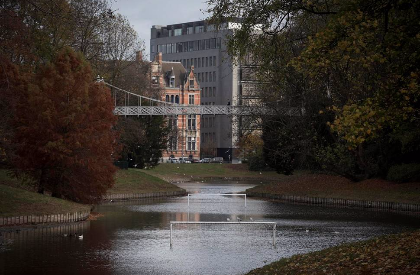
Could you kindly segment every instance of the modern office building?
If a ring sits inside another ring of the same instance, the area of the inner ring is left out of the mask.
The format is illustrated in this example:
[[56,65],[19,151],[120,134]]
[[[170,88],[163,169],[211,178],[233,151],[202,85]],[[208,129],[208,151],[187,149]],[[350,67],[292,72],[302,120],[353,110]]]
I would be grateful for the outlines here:
[[[216,31],[213,25],[208,25],[206,21],[198,21],[164,26],[155,25],[151,28],[150,57],[153,61],[158,53],[162,53],[162,60],[169,62],[181,62],[187,70],[194,65],[194,72],[201,88],[201,105],[239,105],[241,100],[240,87],[240,68],[229,57],[226,52],[225,39],[226,35],[232,32],[239,24],[234,22],[226,23]],[[239,131],[239,127],[237,119],[225,116],[218,116],[206,115],[201,117],[201,157],[212,156],[224,157],[225,161],[235,158],[235,149]]]

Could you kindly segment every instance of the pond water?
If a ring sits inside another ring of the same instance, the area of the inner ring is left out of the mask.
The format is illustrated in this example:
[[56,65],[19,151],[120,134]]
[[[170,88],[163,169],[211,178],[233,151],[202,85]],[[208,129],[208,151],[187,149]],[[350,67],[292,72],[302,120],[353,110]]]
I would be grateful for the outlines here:
[[[256,184],[249,182],[227,182],[199,183],[179,183],[191,194],[189,207],[186,197],[108,203],[98,206],[95,210],[104,216],[96,220],[80,223],[33,228],[21,228],[20,230],[0,229],[0,274],[242,274],[283,257],[322,249],[343,243],[367,239],[377,236],[418,228],[420,219],[413,216],[390,213],[351,209],[287,204],[248,198],[246,208],[243,196],[211,196],[205,194],[224,193],[240,193]],[[276,246],[272,245],[272,226],[259,224],[225,225],[174,225],[172,249],[169,242],[170,236],[169,221],[227,221],[228,217],[232,222],[239,218],[243,221],[277,222]],[[83,234],[83,240],[73,237],[64,237],[65,234],[72,234],[76,233]]]

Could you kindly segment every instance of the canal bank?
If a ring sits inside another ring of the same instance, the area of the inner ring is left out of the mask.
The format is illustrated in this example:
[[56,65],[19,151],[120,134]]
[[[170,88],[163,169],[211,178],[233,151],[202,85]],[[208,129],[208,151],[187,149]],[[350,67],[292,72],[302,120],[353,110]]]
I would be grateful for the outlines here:
[[[241,275],[281,259],[321,250],[338,245],[416,229],[418,218],[394,213],[345,208],[314,207],[301,204],[288,204],[266,200],[249,198],[246,208],[243,197],[233,196],[214,196],[210,194],[242,193],[246,190],[255,186],[253,182],[236,181],[200,182],[179,182],[178,187],[187,190],[191,194],[201,194],[190,198],[189,208],[187,197],[156,198],[102,203],[94,209],[101,218],[78,223],[49,225],[28,230],[24,228],[19,232],[9,229],[3,234],[0,259],[0,264],[5,274],[102,274],[123,275],[132,274],[173,274],[192,275],[197,274],[220,275]],[[232,224],[178,225],[174,227],[172,249],[170,245],[170,221],[224,222],[229,221],[248,221],[243,224]],[[259,224],[252,225],[252,221],[261,222],[275,222],[277,226],[276,246],[273,246],[272,227]],[[72,237],[65,237],[76,233],[83,236],[82,240]],[[73,224],[81,227],[68,227]]]
[[[57,223],[72,223],[82,221],[89,219],[91,210],[94,209],[92,205],[81,204],[36,193],[28,186],[15,179],[8,176],[5,170],[0,170],[0,227],[22,226],[33,225],[45,225]],[[134,199],[140,199],[179,196],[185,195],[186,191],[174,185],[152,176],[146,174],[137,169],[129,169],[127,170],[119,170],[116,176],[116,182],[114,186],[103,198],[104,201],[111,201]]]

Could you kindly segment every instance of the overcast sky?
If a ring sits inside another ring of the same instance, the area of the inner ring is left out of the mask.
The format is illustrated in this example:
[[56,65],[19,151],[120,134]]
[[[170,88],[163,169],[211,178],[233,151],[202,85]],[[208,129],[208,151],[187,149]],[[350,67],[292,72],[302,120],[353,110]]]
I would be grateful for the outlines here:
[[153,25],[167,25],[179,23],[196,21],[205,19],[208,15],[203,13],[207,6],[204,0],[123,0],[112,0],[111,2],[113,10],[127,17],[130,23],[137,32],[139,36],[145,43],[145,52],[146,56],[145,59],[149,60],[150,30]]

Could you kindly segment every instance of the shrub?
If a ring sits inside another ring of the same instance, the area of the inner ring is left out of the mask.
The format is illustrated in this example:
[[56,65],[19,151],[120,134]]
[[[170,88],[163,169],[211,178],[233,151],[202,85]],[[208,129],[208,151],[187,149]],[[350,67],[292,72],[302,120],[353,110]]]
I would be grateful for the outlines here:
[[250,156],[248,160],[248,164],[250,172],[251,171],[261,171],[266,169],[266,164],[264,158],[262,154],[255,154],[251,156]]
[[410,164],[404,164],[393,166],[389,169],[387,176],[387,180],[398,182],[406,182],[419,181],[420,179],[420,163],[412,163]]

